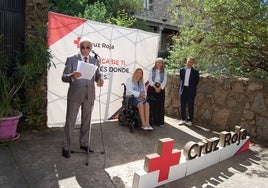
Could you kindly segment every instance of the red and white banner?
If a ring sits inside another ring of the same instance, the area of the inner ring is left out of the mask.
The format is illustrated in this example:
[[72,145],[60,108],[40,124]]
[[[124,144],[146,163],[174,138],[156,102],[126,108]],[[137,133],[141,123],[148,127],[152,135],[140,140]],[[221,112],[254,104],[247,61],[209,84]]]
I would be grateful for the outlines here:
[[[81,37],[89,37],[93,43],[93,50],[101,57],[100,69],[104,77],[105,82],[103,88],[96,87],[96,99],[94,109],[92,116],[92,123],[116,118],[116,115],[122,104],[123,88],[121,84],[126,82],[127,77],[131,76],[134,70],[139,67],[144,70],[144,80],[148,81],[149,70],[154,66],[154,62],[157,56],[159,41],[159,34],[147,32],[135,29],[121,27],[109,24],[101,23],[51,12],[48,13],[48,44],[53,57],[52,62],[55,66],[51,67],[48,72],[47,84],[48,86],[47,98],[48,102],[47,109],[47,127],[64,127],[66,110],[66,97],[69,84],[61,82],[61,76],[65,65],[66,57],[79,53],[79,48],[78,44]],[[77,118],[77,123],[81,123],[80,112]]]

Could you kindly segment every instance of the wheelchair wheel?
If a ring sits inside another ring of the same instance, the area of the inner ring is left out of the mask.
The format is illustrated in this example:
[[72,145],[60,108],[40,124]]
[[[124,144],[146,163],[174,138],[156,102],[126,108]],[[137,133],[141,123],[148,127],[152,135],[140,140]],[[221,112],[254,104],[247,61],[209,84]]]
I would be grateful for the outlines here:
[[133,121],[130,125],[130,132],[133,133],[135,124]]
[[119,125],[124,126],[126,120],[125,116],[124,111],[122,111],[119,113],[118,120]]

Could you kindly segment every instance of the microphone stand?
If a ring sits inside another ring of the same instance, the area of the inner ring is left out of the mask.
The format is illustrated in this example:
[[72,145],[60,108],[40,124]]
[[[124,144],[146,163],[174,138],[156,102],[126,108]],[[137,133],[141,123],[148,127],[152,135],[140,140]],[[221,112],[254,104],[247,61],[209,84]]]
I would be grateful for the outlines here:
[[90,126],[88,137],[88,145],[86,155],[87,153],[86,157],[86,161],[85,165],[88,166],[89,160],[89,154],[91,153],[102,154],[106,153],[104,151],[94,152],[96,151],[91,151],[89,150],[90,146],[89,148],[90,144],[91,134],[91,129],[92,123]]
[[86,161],[85,165],[88,166],[89,162],[89,154],[95,154],[93,153],[98,154],[102,154],[106,153],[104,151],[100,151],[96,152],[92,150],[90,150],[90,146],[91,132],[91,128],[92,124],[90,124],[88,136],[88,145],[86,153],[85,151],[79,151],[71,150],[71,153],[83,153],[87,154],[86,157]]

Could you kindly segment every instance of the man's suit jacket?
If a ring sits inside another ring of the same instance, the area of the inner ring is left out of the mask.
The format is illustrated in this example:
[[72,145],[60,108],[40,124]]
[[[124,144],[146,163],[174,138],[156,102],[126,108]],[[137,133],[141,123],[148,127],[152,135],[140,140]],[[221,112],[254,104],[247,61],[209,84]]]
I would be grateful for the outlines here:
[[[198,85],[199,81],[199,73],[197,69],[196,71],[196,69],[192,67],[191,70],[189,80],[189,87],[190,95],[194,97],[196,94],[196,86]],[[180,95],[183,93],[184,85],[185,75],[187,67],[184,67],[180,69],[180,87],[179,91]]]
[[[72,77],[72,73],[77,70],[78,60],[82,61],[81,60],[81,58],[80,54],[78,54],[67,58],[64,71],[63,70],[62,81],[64,82],[68,82],[70,85],[68,90],[67,99],[67,100],[72,101],[76,101],[78,102],[85,98],[92,101],[92,103],[95,99],[95,85],[94,81],[98,82],[101,78],[100,74],[99,69],[97,69],[95,75],[91,80],[85,79],[73,79]],[[89,56],[89,63],[93,64],[99,67],[99,64],[97,60],[93,57]]]

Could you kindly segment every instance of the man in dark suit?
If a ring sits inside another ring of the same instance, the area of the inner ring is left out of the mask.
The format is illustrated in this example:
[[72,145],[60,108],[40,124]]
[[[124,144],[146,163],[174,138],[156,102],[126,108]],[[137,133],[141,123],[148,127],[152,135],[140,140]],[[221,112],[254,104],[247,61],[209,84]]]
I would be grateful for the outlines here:
[[[198,84],[199,80],[199,73],[193,66],[195,60],[192,56],[187,58],[187,63],[186,67],[181,68],[180,71],[180,90],[179,90],[181,102],[181,111],[180,109],[181,115],[181,120],[179,121],[179,125],[183,125],[184,124],[188,125],[192,125],[194,110],[194,101],[196,94],[196,88]],[[187,120],[185,115],[185,113],[186,115],[186,104],[188,107],[188,115]]]
[[79,140],[81,149],[87,152],[94,152],[89,147],[89,135],[91,123],[91,116],[94,104],[95,96],[95,81],[97,84],[97,86],[102,87],[103,85],[103,80],[101,79],[101,75],[98,67],[94,75],[91,79],[87,78],[79,78],[83,75],[77,71],[78,61],[83,61],[90,64],[95,65],[99,67],[99,63],[96,58],[89,55],[92,49],[92,45],[91,41],[87,38],[82,38],[79,43],[80,47],[80,52],[77,54],[67,58],[64,70],[62,76],[62,81],[69,83],[69,87],[67,97],[67,103],[66,120],[64,130],[64,136],[62,146],[62,156],[66,158],[70,158],[70,149],[71,141],[78,112],[81,106],[81,125],[80,136]]

